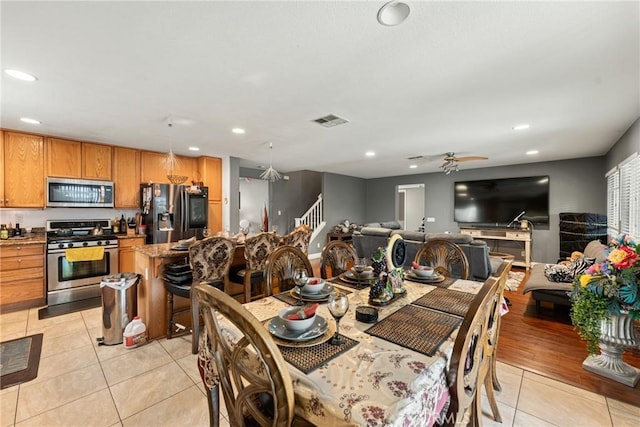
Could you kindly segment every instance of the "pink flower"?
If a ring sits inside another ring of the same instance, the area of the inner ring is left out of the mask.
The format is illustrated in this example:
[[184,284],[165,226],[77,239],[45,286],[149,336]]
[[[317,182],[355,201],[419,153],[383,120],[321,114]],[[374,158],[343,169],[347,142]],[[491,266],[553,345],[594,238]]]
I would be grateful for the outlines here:
[[612,251],[607,258],[616,268],[621,269],[625,269],[631,267],[635,265],[637,261],[637,254],[634,250],[627,246],[620,246]]

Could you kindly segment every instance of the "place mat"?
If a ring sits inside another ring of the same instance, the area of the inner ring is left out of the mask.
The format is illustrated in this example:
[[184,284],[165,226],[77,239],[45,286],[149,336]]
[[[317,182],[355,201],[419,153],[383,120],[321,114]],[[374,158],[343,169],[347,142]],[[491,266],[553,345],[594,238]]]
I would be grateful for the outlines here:
[[459,291],[440,288],[436,288],[415,301],[412,304],[440,311],[460,316],[464,316],[468,310],[469,306],[475,297],[475,294],[468,293]]
[[342,335],[343,339],[343,343],[339,345],[334,345],[327,341],[314,346],[304,347],[292,347],[278,346],[285,360],[306,374],[314,370],[336,357],[352,348],[360,342]]
[[329,282],[345,287],[350,288],[356,290],[360,290],[371,287],[369,286],[371,285],[367,282],[360,283],[360,284],[353,282],[343,280],[339,277],[335,277],[331,279],[330,278]]
[[[290,305],[296,305],[298,301],[298,297],[293,295],[293,290],[289,290],[291,291],[287,291],[271,296]],[[305,298],[303,295],[303,301],[308,304],[312,304],[316,302],[321,304],[328,302],[328,297],[325,299],[320,299],[318,300]],[[353,293],[351,291],[340,289],[340,292],[347,294]]]
[[436,311],[413,305],[407,305],[365,331],[369,334],[399,345],[427,355],[432,356],[438,348],[461,322],[462,318],[445,313]]
[[437,287],[440,288],[448,288],[458,279],[450,277],[445,277],[444,280],[437,282],[432,282],[420,281],[419,279],[415,279],[408,277],[405,276],[405,280],[413,282],[413,283],[424,284]]

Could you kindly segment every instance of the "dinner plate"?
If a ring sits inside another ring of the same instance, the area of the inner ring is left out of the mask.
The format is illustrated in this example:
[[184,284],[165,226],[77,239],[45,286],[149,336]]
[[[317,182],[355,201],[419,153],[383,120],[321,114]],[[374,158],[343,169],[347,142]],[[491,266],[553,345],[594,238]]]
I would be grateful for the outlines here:
[[268,324],[268,329],[271,334],[281,339],[294,342],[304,342],[312,340],[324,334],[328,329],[328,323],[322,316],[316,315],[314,322],[307,331],[292,331],[286,328],[285,323],[280,317],[276,316],[271,319]]
[[172,247],[171,246],[171,250],[176,251],[188,251],[189,249],[189,247],[187,246],[181,246],[177,245]]
[[300,293],[302,296],[311,299],[318,299],[327,298],[329,295],[333,290],[333,286],[332,286],[328,283],[325,282],[325,285],[319,292],[315,293],[310,293],[305,291],[304,286],[302,289]]
[[409,279],[409,280],[421,283],[438,283],[444,281],[445,276],[440,274],[436,272],[433,273],[432,277],[421,277],[416,275],[410,271],[405,271],[405,278]]
[[370,266],[368,269],[363,272],[363,274],[359,274],[352,269],[348,270],[344,272],[344,276],[352,280],[368,280],[373,278],[373,270]]

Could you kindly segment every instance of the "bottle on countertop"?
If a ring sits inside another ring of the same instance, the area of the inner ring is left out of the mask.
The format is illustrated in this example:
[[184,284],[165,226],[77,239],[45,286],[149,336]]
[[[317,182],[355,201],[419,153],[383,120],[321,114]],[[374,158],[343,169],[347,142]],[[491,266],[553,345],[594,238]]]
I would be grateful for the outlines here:
[[122,233],[126,233],[128,228],[128,225],[126,219],[124,218],[124,214],[122,214],[119,225],[120,231]]
[[15,230],[11,222],[10,221],[8,228],[8,238],[11,238],[15,236]]
[[17,237],[22,235],[21,228],[19,223],[16,223],[14,234],[14,236],[16,236]]
[[113,222],[112,229],[112,233],[116,234],[120,232],[119,223],[119,219],[116,217]]
[[4,240],[8,239],[8,230],[6,226],[6,224],[1,224],[0,227],[0,239]]

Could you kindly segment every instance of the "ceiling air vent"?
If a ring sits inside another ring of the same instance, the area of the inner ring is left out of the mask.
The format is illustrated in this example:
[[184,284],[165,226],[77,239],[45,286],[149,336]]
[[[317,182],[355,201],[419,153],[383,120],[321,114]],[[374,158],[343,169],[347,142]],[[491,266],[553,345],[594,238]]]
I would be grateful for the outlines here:
[[329,115],[313,120],[312,121],[317,123],[324,127],[332,127],[343,124],[348,123],[348,120],[344,119],[333,114],[329,114]]

